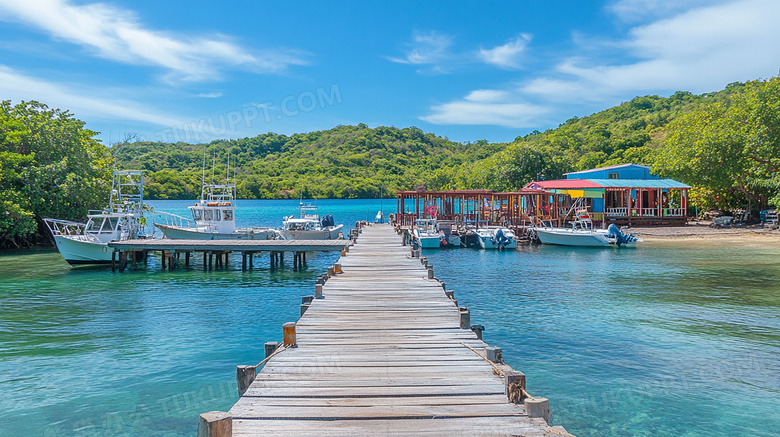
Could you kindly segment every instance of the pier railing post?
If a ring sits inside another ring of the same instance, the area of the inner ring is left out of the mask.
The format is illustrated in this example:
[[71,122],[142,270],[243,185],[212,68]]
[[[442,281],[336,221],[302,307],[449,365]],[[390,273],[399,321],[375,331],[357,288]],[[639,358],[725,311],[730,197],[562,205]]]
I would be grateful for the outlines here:
[[429,264],[427,270],[427,275],[428,279],[434,279],[434,272],[432,264]]
[[529,397],[524,400],[524,406],[529,417],[533,418],[542,417],[549,425],[551,417],[551,414],[549,406],[549,400],[546,398],[539,398]]
[[256,376],[257,366],[238,365],[236,370],[236,374],[237,388],[240,396],[242,397],[254,380]]
[[296,322],[288,322],[283,324],[283,341],[284,345],[288,347],[292,347],[296,346]]
[[321,284],[316,284],[315,287],[315,299],[322,299],[323,297],[323,285]]
[[467,307],[459,307],[460,317],[460,328],[463,329],[470,329],[471,325],[470,320],[470,313]]
[[272,354],[275,352],[279,345],[278,342],[267,342],[264,344],[265,354],[265,358],[267,358]]
[[232,419],[226,412],[213,411],[211,412],[201,414],[199,418],[197,437],[232,437]]
[[486,356],[485,358],[494,363],[499,364],[503,364],[503,359],[502,348],[498,347],[494,347],[488,346],[486,349]]
[[521,372],[512,370],[505,372],[505,392],[509,401],[513,403],[520,403],[524,400],[525,380],[525,375]]

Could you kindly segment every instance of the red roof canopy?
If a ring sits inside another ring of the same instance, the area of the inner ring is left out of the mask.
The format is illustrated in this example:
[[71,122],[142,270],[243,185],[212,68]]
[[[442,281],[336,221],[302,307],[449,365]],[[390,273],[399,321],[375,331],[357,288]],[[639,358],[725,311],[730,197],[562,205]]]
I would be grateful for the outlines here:
[[525,188],[530,189],[575,189],[598,188],[604,188],[604,186],[598,184],[588,180],[580,179],[567,179],[563,180],[538,181],[527,184]]

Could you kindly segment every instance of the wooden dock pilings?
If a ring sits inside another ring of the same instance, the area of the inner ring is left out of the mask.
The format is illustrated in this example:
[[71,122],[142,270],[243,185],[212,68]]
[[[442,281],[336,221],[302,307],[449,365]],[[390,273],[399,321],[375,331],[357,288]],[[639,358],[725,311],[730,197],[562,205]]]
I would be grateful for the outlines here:
[[529,396],[525,389],[526,376],[504,364],[501,348],[489,346],[477,336],[485,328],[471,324],[469,309],[457,307],[452,290],[432,275],[433,266],[411,256],[391,227],[383,224],[364,228],[357,241],[329,272],[318,279],[313,296],[304,296],[300,320],[284,324],[284,343],[265,343],[265,361],[250,369],[237,367],[237,382],[241,397],[228,413],[212,412],[200,415],[198,436],[224,437],[243,436],[449,435],[519,435],[535,437],[569,434],[561,427],[551,427],[548,399]]
[[284,261],[284,252],[291,252],[293,256],[293,266],[296,270],[306,264],[306,252],[341,251],[347,249],[351,241],[347,240],[185,240],[163,239],[139,239],[107,243],[114,251],[112,258],[112,268],[118,268],[121,272],[127,267],[129,253],[135,259],[136,254],[143,254],[144,259],[149,252],[160,252],[162,269],[175,270],[181,254],[185,253],[185,266],[190,266],[191,253],[203,253],[203,270],[228,266],[228,255],[233,252],[239,252],[242,256],[242,270],[252,266],[254,255],[258,253],[268,253],[270,258],[270,264],[272,268],[279,267]]

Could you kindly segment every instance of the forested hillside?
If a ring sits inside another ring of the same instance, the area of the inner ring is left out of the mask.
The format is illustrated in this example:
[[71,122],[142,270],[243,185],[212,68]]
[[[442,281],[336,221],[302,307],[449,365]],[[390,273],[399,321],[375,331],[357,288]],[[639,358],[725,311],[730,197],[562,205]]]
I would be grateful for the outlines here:
[[371,198],[380,196],[380,191],[390,196],[394,190],[411,188],[431,181],[437,169],[459,167],[484,158],[503,148],[506,144],[489,144],[484,141],[464,144],[450,141],[414,127],[402,129],[391,127],[370,128],[361,123],[357,126],[339,126],[329,130],[289,136],[270,133],[251,138],[217,141],[204,145],[156,143],[145,142],[116,144],[113,148],[118,167],[146,170],[145,191],[150,198],[171,199],[190,199],[199,197],[205,149],[207,181],[225,181],[229,158],[231,181],[235,175],[239,198],[311,198]]
[[141,142],[116,144],[108,148],[68,112],[25,101],[15,106],[4,100],[0,106],[0,194],[4,210],[0,218],[0,247],[12,247],[42,241],[41,218],[84,219],[87,210],[105,206],[111,169],[144,169],[146,198],[153,199],[194,199],[199,197],[204,164],[207,181],[224,182],[228,164],[240,198],[370,198],[424,185],[429,189],[482,188],[513,191],[538,178],[555,179],[567,172],[621,163],[651,164],[655,173],[693,185],[692,204],[702,208],[759,208],[780,203],[780,78],[731,84],[721,92],[698,95],[680,91],[667,98],[646,95],[587,117],[571,119],[553,129],[516,138],[512,143],[454,142],[416,128],[370,127],[363,124],[289,136],[271,133],[235,140],[220,140],[205,144]]

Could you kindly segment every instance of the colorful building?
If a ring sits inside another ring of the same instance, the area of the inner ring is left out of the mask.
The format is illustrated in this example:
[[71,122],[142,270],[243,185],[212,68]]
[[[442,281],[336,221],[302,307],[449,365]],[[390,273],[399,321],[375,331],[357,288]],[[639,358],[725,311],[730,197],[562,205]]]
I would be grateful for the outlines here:
[[523,190],[538,190],[568,196],[570,203],[564,207],[577,203],[582,206],[587,206],[593,220],[603,224],[666,225],[681,225],[686,222],[689,185],[670,179],[663,179],[650,173],[650,167],[636,164],[622,164],[566,174],[567,179],[531,182]]

